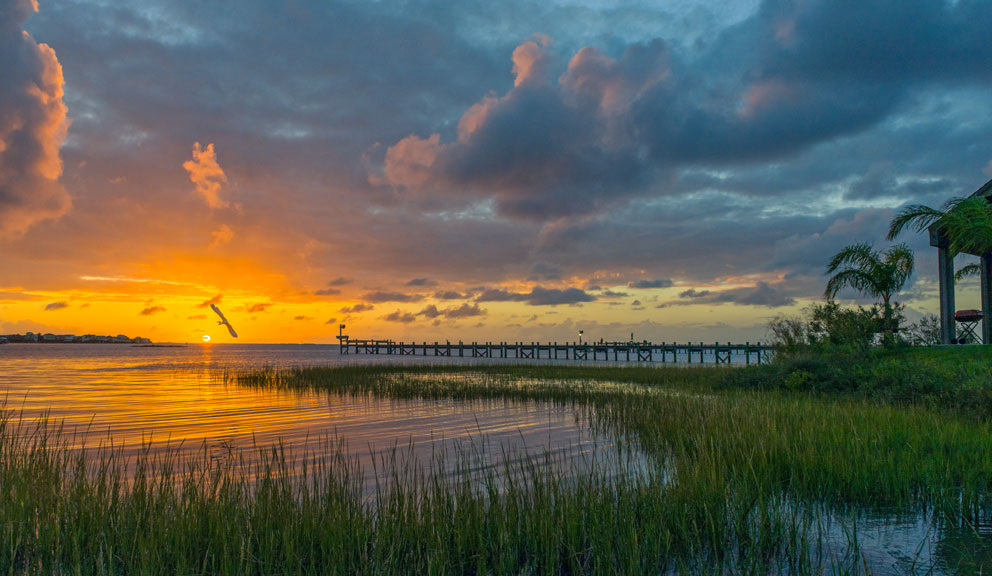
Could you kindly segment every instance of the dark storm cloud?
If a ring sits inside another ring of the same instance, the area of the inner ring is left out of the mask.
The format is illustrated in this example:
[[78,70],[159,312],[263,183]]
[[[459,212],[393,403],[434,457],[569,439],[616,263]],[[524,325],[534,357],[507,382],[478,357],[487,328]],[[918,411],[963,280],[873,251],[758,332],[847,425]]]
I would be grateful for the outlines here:
[[476,297],[476,302],[523,302],[533,306],[553,306],[565,304],[573,304],[596,301],[596,297],[578,288],[556,289],[549,289],[535,286],[529,293],[515,293],[499,289],[487,289]]
[[[52,44],[65,71],[72,130],[61,151],[75,208],[69,218],[33,227],[19,252],[0,250],[5,280],[23,259],[93,262],[106,249],[119,261],[141,262],[148,246],[130,238],[145,229],[156,244],[203,250],[172,223],[196,218],[196,198],[181,167],[195,141],[216,143],[226,173],[245,210],[230,222],[246,255],[271,249],[270,267],[296,280],[299,269],[313,271],[296,286],[316,286],[329,277],[328,291],[346,284],[394,288],[398,279],[427,277],[463,292],[437,290],[436,300],[473,297],[463,286],[580,276],[612,289],[632,278],[673,278],[681,285],[706,285],[725,277],[778,271],[807,291],[795,297],[822,295],[822,264],[840,247],[855,240],[879,240],[891,210],[908,201],[934,205],[977,188],[992,157],[988,108],[990,9],[982,1],[766,1],[757,12],[729,27],[682,26],[642,7],[542,6],[519,2],[320,3],[306,0],[277,6],[264,2],[180,4],[150,0],[130,3],[49,2],[26,23],[34,39]],[[534,32],[554,35],[553,43],[529,36]],[[529,302],[516,294],[503,301]]]
[[559,280],[562,276],[562,271],[558,266],[542,261],[537,261],[532,267],[528,279],[533,281],[548,280]]
[[773,308],[793,305],[797,302],[789,293],[788,287],[781,285],[774,285],[764,282],[757,282],[754,286],[737,288],[720,291],[684,291],[685,296],[680,295],[681,300],[670,301],[659,304],[656,308],[663,308],[671,306],[722,304],[728,303],[732,304],[758,306]]
[[708,290],[697,290],[692,288],[687,290],[686,290],[679,293],[679,298],[700,298],[708,296],[712,292]]
[[992,44],[980,40],[992,24],[992,12],[978,0],[955,2],[875,0],[836,3],[769,0],[749,19],[724,31],[713,45],[692,60],[673,54],[662,40],[631,44],[614,58],[590,46],[577,51],[564,69],[555,69],[548,41],[539,38],[519,45],[513,54],[515,85],[501,96],[486,96],[462,114],[456,137],[412,135],[395,143],[385,153],[380,173],[372,173],[372,182],[391,186],[413,200],[438,195],[465,199],[465,192],[493,200],[498,211],[508,217],[546,219],[594,212],[658,189],[646,185],[670,169],[690,165],[739,166],[794,157],[812,146],[866,130],[895,112],[912,91],[939,82],[963,86],[988,83],[992,78],[987,62],[992,58]]
[[367,293],[363,295],[362,299],[368,302],[376,303],[395,302],[409,303],[410,302],[418,302],[424,299],[423,295],[415,294],[409,294],[397,292],[378,291]]

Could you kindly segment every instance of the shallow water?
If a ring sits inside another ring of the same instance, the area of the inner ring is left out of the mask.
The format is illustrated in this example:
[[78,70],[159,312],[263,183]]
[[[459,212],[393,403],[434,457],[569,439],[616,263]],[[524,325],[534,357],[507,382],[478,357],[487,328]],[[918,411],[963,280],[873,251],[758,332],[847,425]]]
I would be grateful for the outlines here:
[[546,458],[580,471],[597,462],[610,462],[617,441],[592,429],[586,410],[545,402],[498,400],[416,400],[240,387],[224,383],[223,372],[268,366],[273,368],[342,363],[334,347],[297,345],[194,346],[174,348],[153,348],[118,345],[61,344],[37,345],[8,344],[0,347],[0,399],[6,397],[7,409],[22,411],[26,420],[45,414],[75,436],[74,446],[96,447],[111,441],[131,457],[142,449],[142,444],[151,441],[152,453],[178,447],[187,452],[204,451],[214,458],[278,443],[297,453],[341,446],[346,455],[357,460],[365,472],[367,489],[375,485],[374,469],[395,451],[402,459],[396,466],[413,459],[427,466],[437,455],[463,453],[476,459],[476,468],[501,466],[505,459]]
[[[476,459],[475,472],[499,471],[507,455],[515,461],[546,456],[562,469],[577,475],[593,466],[631,466],[642,471],[643,458],[626,446],[635,444],[596,428],[585,410],[547,402],[527,402],[501,399],[468,401],[387,399],[311,392],[237,387],[223,383],[223,372],[250,368],[409,362],[409,357],[338,356],[336,346],[280,345],[198,345],[176,348],[141,348],[128,345],[7,345],[0,346],[0,399],[6,396],[8,409],[23,410],[27,419],[48,412],[53,419],[64,420],[67,429],[82,430],[76,441],[93,447],[111,437],[133,454],[149,438],[159,449],[182,442],[184,451],[205,449],[211,458],[221,458],[246,448],[282,443],[290,449],[313,448],[342,446],[364,469],[366,492],[375,488],[375,470],[394,453],[429,466],[437,454],[469,454]],[[827,565],[848,558],[875,574],[971,574],[977,571],[959,568],[960,562],[992,567],[992,521],[978,526],[946,526],[931,514],[912,511],[826,511],[818,515],[820,545]],[[470,359],[433,359],[415,358],[416,363],[447,364]]]

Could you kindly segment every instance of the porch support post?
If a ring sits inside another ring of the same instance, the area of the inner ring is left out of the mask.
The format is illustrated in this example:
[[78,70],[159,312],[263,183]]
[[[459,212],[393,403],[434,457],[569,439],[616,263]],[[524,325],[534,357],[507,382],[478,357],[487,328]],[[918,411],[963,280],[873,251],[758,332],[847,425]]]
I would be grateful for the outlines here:
[[952,339],[956,338],[954,291],[954,269],[953,258],[946,247],[938,247],[938,270],[941,336],[943,344],[952,344]]
[[984,345],[992,345],[992,253],[985,253],[981,258],[981,297],[983,317],[982,324],[982,340]]

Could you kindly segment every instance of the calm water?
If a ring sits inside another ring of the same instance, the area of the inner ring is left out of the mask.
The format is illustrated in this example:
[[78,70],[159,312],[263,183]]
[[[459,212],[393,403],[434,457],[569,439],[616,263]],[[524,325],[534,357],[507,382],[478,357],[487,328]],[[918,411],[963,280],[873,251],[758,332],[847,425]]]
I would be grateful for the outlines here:
[[[366,490],[374,486],[373,464],[394,451],[429,465],[435,453],[469,452],[477,456],[482,473],[488,467],[499,467],[505,454],[518,458],[549,455],[573,473],[580,473],[589,466],[644,465],[640,456],[617,446],[626,442],[596,430],[583,410],[549,403],[513,401],[437,401],[378,399],[321,393],[252,389],[226,385],[220,377],[225,371],[264,367],[412,362],[410,357],[338,355],[336,345],[195,345],[177,348],[144,348],[127,345],[7,345],[0,346],[0,400],[6,395],[8,408],[23,409],[28,418],[47,412],[70,428],[89,431],[78,437],[92,447],[111,437],[133,452],[149,439],[159,448],[182,441],[185,450],[205,449],[214,457],[281,440],[287,447],[315,446],[321,438],[339,439],[365,471]],[[850,553],[849,538],[856,524],[859,547],[856,553],[874,574],[954,574],[958,556],[985,558],[992,564],[992,545],[987,527],[942,527],[928,514],[855,510],[845,514],[826,513],[822,536],[827,558],[843,558]],[[416,363],[471,363],[471,359],[413,358]]]
[[372,466],[396,448],[398,453],[429,465],[434,454],[463,452],[480,456],[484,466],[500,466],[506,453],[516,459],[548,455],[581,470],[594,455],[597,462],[611,457],[616,441],[591,429],[588,415],[579,409],[540,402],[493,400],[478,401],[383,399],[324,393],[246,388],[225,384],[220,376],[226,371],[268,366],[277,367],[380,361],[366,356],[339,358],[336,346],[304,345],[199,345],[173,348],[153,348],[124,345],[48,345],[12,344],[0,346],[0,399],[6,396],[8,409],[23,410],[28,418],[48,412],[53,420],[64,421],[66,429],[79,431],[77,444],[96,446],[110,438],[131,454],[141,449],[142,442],[152,440],[153,450],[181,444],[186,451],[205,449],[213,455],[228,454],[241,449],[282,443],[291,449],[313,448],[325,439],[344,443],[346,452],[361,462],[369,486],[373,485]]

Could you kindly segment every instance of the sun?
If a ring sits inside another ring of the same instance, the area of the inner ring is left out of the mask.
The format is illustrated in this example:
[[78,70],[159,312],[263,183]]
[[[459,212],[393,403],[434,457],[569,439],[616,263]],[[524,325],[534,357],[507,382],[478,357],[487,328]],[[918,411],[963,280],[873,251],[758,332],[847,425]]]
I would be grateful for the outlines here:
[[202,338],[204,342],[210,342],[211,338],[209,335],[205,334],[204,334]]

